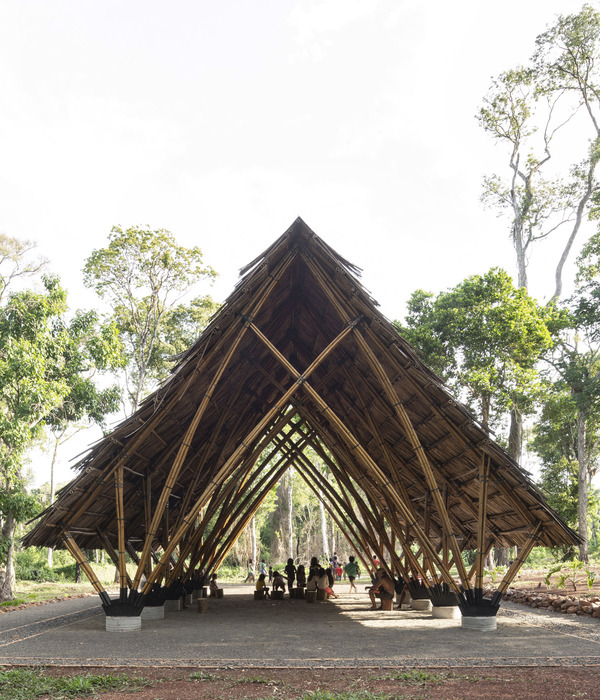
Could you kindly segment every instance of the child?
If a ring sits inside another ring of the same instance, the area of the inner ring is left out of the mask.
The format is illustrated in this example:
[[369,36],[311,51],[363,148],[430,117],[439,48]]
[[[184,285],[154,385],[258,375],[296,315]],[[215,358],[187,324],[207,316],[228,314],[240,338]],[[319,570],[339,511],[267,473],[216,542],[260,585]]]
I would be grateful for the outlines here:
[[266,574],[261,573],[256,581],[255,588],[257,591],[262,590],[265,598],[269,598],[269,588],[266,582]]
[[273,591],[281,590],[281,591],[285,592],[285,588],[284,577],[277,571],[273,571]]
[[325,573],[327,580],[327,585],[324,587],[329,596],[337,599],[339,596],[333,592],[333,573],[331,568],[328,568]]
[[304,565],[300,564],[297,568],[297,584],[298,588],[306,588],[306,578],[305,569]]
[[211,577],[209,586],[210,592],[210,597],[216,597],[216,592],[219,588],[217,582],[217,574],[213,573]]
[[296,580],[297,571],[292,558],[289,558],[287,562],[286,566],[284,570],[287,580],[288,584],[288,590],[291,596],[291,591],[294,586],[295,578]]

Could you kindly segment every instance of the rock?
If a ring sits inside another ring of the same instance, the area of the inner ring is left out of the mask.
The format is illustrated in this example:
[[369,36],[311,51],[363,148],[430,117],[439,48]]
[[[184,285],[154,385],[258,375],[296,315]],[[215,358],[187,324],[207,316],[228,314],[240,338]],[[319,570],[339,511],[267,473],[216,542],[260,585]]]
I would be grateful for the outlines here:
[[577,605],[569,605],[565,610],[566,613],[569,614],[573,614],[577,613],[579,609]]

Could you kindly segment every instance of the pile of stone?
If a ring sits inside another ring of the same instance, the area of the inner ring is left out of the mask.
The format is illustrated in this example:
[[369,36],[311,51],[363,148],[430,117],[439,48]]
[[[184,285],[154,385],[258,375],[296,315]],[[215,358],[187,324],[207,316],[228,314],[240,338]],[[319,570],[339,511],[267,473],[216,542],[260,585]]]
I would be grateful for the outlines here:
[[[600,596],[581,597],[573,594],[566,594],[562,595],[551,593],[525,591],[509,588],[503,598],[507,600],[532,607],[570,614],[589,616],[600,619]],[[494,590],[490,589],[489,593],[492,594]]]

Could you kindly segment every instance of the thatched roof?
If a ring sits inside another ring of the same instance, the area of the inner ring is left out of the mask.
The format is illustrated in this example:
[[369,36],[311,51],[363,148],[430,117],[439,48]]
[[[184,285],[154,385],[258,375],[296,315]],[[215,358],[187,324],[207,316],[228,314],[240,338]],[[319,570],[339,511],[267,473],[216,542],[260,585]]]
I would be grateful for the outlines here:
[[[240,483],[222,502],[232,513],[248,491],[241,486],[249,474],[241,468],[267,445],[276,444],[288,462],[266,462],[270,474],[292,463],[311,481],[319,479],[302,454],[302,445],[310,444],[354,494],[369,493],[365,507],[382,512],[386,522],[395,521],[410,541],[415,528],[422,528],[439,553],[445,535],[455,535],[461,549],[478,547],[478,519],[485,518],[485,540],[496,546],[524,545],[535,531],[538,545],[552,546],[578,543],[578,538],[550,508],[528,476],[488,435],[378,310],[376,303],[358,281],[360,270],[338,255],[299,218],[279,239],[245,268],[235,289],[196,343],[180,356],[170,378],[128,419],[90,449],[76,466],[79,473],[24,539],[25,545],[62,546],[61,534],[68,531],[82,549],[117,545],[118,525],[115,501],[115,475],[124,468],[123,505],[125,536],[130,550],[140,550],[161,495],[168,506],[150,537],[155,548],[165,544],[183,524],[189,523],[232,476]],[[487,512],[481,517],[482,464],[486,465]],[[284,444],[291,429],[304,442]],[[323,352],[316,368],[308,369]]]

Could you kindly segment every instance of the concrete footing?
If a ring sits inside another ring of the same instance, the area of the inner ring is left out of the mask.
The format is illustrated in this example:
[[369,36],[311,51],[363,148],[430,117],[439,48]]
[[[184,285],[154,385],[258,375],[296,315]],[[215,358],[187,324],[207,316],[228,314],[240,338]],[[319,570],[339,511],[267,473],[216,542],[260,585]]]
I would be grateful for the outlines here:
[[497,618],[493,616],[472,617],[464,616],[462,618],[462,628],[480,631],[495,631],[497,628]]
[[164,619],[164,605],[159,606],[148,606],[144,607],[141,613],[141,619],[148,620]]
[[192,605],[194,600],[193,595],[192,593],[185,595],[185,605],[190,606]]
[[421,611],[428,611],[432,608],[430,599],[412,599],[411,604],[411,609]]
[[122,632],[137,631],[141,630],[141,616],[128,616],[124,617],[112,616],[106,616],[106,631],[111,632]]
[[178,611],[182,611],[182,603],[181,598],[174,600],[166,600],[164,604],[164,608],[165,612]]
[[432,617],[440,619],[460,619],[462,616],[459,606],[435,606],[435,604],[432,608]]

